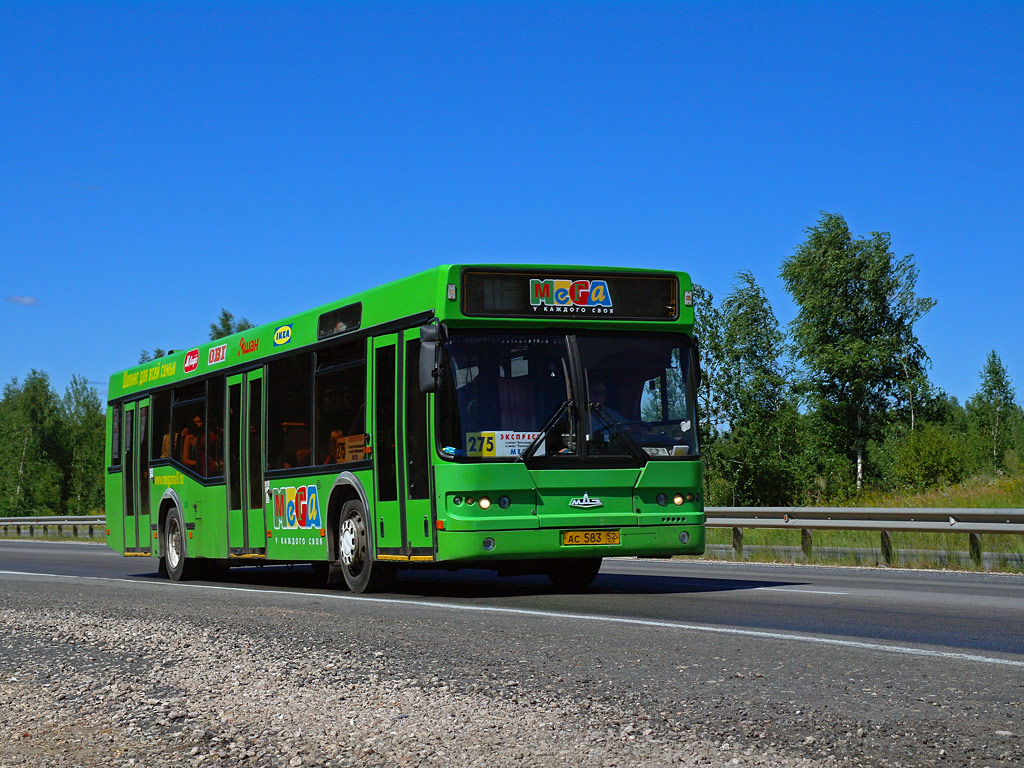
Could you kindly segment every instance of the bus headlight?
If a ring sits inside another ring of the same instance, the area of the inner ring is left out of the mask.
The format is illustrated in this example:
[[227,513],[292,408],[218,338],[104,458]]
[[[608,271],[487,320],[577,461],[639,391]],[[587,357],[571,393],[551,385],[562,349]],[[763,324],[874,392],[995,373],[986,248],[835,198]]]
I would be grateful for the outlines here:
[[498,503],[499,507],[504,510],[509,508],[511,504],[510,498],[506,495],[503,495],[499,498]]
[[681,506],[684,502],[684,498],[682,494],[676,493],[673,498],[673,501],[676,506]]
[[657,494],[656,501],[661,506],[667,506],[668,500],[667,494],[663,492]]
[[482,510],[487,510],[491,505],[491,500],[487,497],[481,497],[478,502],[479,506]]

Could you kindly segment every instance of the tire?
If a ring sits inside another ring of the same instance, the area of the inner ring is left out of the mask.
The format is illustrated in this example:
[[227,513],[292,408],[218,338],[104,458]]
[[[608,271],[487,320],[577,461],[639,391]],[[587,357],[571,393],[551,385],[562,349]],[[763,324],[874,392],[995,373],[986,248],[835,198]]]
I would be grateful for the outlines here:
[[353,593],[376,592],[384,590],[393,585],[396,569],[392,564],[375,561],[372,556],[371,525],[361,502],[357,500],[348,500],[342,507],[338,529],[337,551],[345,584]]
[[554,560],[549,563],[546,573],[551,582],[558,588],[567,591],[580,591],[590,585],[598,575],[602,561],[601,557],[581,558]]
[[173,581],[181,581],[195,578],[197,567],[197,561],[186,556],[185,529],[180,512],[176,508],[172,508],[165,519],[163,540],[164,546],[164,560],[168,577]]

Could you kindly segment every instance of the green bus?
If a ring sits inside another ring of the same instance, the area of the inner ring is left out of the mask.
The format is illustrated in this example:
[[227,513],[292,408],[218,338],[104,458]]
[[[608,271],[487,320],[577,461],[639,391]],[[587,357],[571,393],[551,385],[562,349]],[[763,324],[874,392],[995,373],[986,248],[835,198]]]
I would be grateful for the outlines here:
[[106,433],[106,525],[108,546],[127,556],[158,557],[160,570],[174,580],[212,576],[233,565],[309,563],[326,580],[359,592],[385,589],[401,567],[487,568],[506,574],[545,574],[561,589],[582,589],[596,577],[604,556],[662,557],[704,552],[705,533],[695,399],[700,373],[693,327],[692,285],[685,273],[600,267],[458,265],[437,267],[321,307],[129,368],[110,377]]

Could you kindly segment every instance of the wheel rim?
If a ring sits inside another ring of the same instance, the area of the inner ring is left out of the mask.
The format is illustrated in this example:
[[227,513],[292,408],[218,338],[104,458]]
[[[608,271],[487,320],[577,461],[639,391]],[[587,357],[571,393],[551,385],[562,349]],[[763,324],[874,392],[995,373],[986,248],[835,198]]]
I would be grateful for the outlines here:
[[167,561],[170,569],[177,569],[182,557],[183,547],[183,543],[180,526],[176,517],[172,517],[168,524],[167,543]]
[[357,573],[361,570],[364,560],[366,532],[361,515],[355,513],[343,521],[339,534],[339,547],[343,564],[353,573]]

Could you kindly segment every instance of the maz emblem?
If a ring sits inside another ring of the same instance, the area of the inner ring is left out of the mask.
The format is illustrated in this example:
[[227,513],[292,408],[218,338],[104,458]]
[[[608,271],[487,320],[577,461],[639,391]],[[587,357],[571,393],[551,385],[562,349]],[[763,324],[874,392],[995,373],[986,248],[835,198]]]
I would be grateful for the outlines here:
[[573,498],[569,503],[569,507],[589,509],[602,507],[604,503],[599,499],[591,499],[587,493],[584,493],[583,498]]

